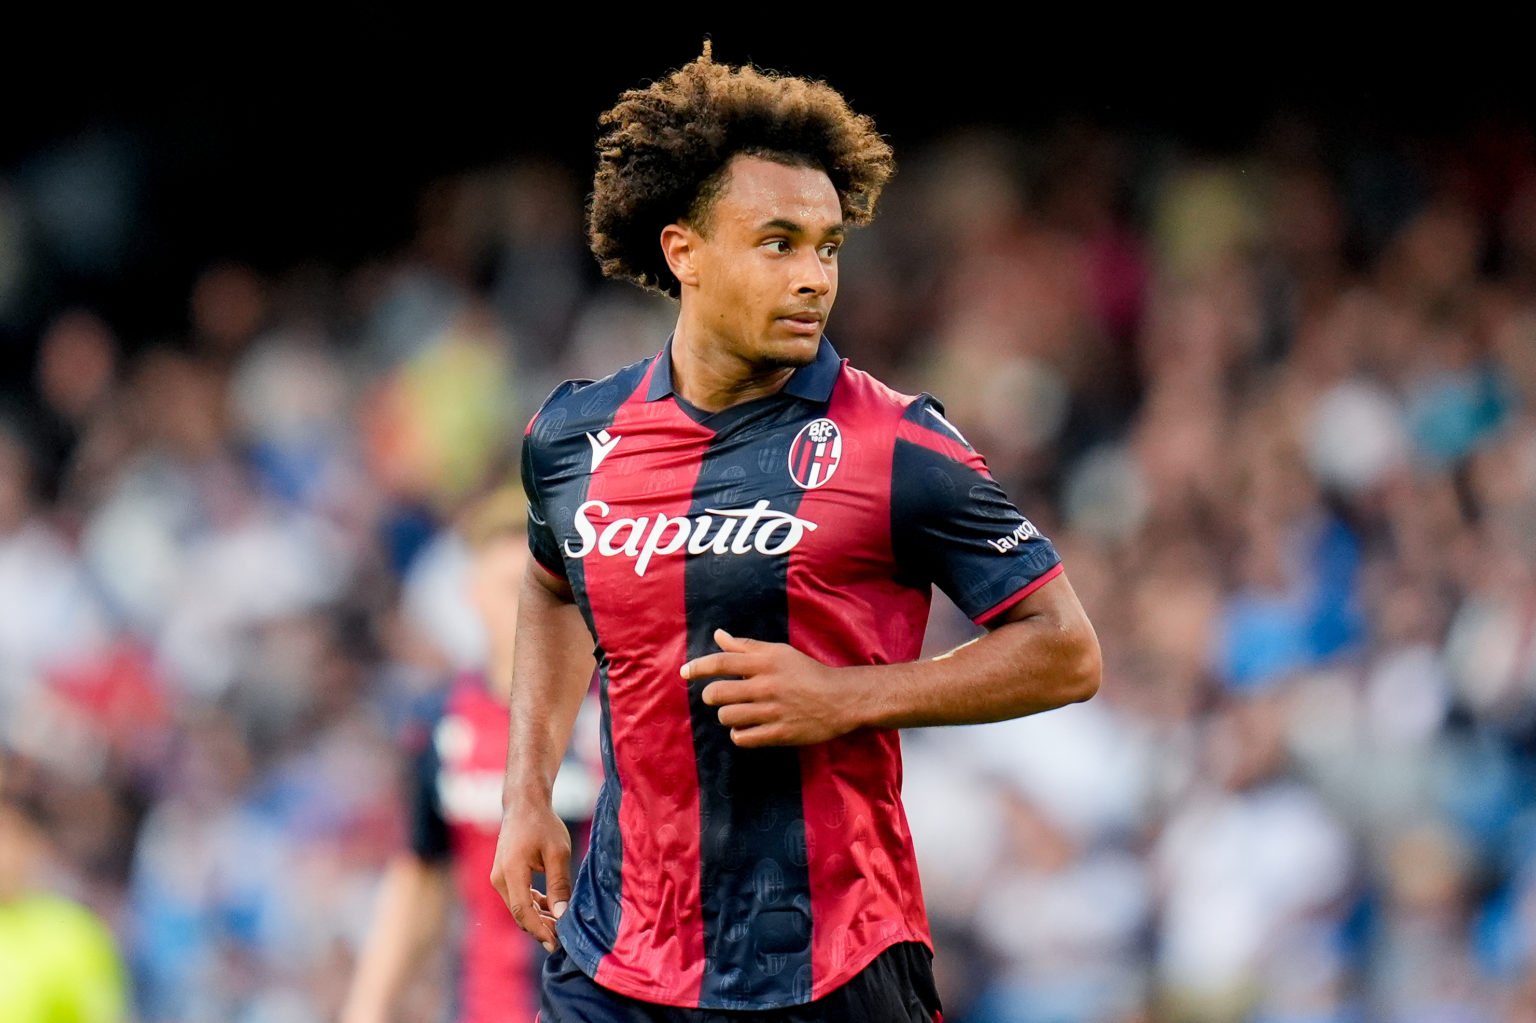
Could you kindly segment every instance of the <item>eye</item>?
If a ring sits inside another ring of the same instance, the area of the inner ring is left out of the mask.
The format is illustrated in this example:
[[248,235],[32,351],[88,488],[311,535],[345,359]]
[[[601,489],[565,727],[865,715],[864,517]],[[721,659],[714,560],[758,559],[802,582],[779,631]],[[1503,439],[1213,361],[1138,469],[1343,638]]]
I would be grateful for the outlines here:
[[828,242],[820,247],[819,252],[822,259],[830,259],[835,257],[840,247],[840,243],[834,242]]
[[764,243],[770,250],[776,254],[788,254],[792,251],[790,243],[787,239],[777,238],[768,241]]

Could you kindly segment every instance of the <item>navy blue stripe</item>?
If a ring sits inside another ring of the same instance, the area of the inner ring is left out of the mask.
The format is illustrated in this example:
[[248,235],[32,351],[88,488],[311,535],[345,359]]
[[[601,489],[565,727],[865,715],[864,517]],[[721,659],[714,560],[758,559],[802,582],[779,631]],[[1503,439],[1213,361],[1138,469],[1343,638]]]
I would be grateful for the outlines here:
[[936,585],[973,619],[1029,584],[1061,561],[1050,541],[1037,533],[993,478],[921,444],[898,438],[893,449],[891,507],[892,548],[901,581],[909,585]]
[[[589,847],[577,875],[570,907],[559,927],[562,946],[590,972],[616,944],[621,912],[622,844],[618,827],[622,793],[613,753],[607,657],[599,635],[594,650],[598,668],[601,717],[600,742],[604,776],[593,818]],[[644,375],[646,363],[642,360],[601,381],[557,392],[535,421],[530,435],[536,456],[533,465],[548,523],[569,524],[589,493],[591,448],[585,436],[612,425],[620,408],[633,393]],[[588,599],[583,558],[563,558],[566,576],[590,632],[597,636]],[[556,535],[556,545],[572,537]]]
[[[798,749],[743,750],[733,745],[714,708],[702,704],[703,680],[690,683],[692,724],[699,776],[701,828],[701,895],[706,963],[699,1005],[719,1009],[743,1009],[796,1002],[795,977],[810,975],[812,921]],[[788,479],[788,449],[800,426],[818,413],[799,400],[755,403],[710,419],[719,429],[700,466],[690,516],[705,514],[707,509],[745,509],[766,498],[771,509],[794,514],[804,493]],[[712,633],[718,627],[738,636],[778,642],[788,641],[787,555],[761,555],[754,550],[744,554],[690,556],[684,572],[689,659],[719,650]]]
[[410,848],[419,859],[431,862],[444,862],[451,856],[451,839],[448,825],[442,813],[439,790],[437,782],[441,764],[436,741],[436,730],[446,713],[447,691],[433,694],[422,715],[420,726],[424,731],[424,738],[412,762],[410,802]]

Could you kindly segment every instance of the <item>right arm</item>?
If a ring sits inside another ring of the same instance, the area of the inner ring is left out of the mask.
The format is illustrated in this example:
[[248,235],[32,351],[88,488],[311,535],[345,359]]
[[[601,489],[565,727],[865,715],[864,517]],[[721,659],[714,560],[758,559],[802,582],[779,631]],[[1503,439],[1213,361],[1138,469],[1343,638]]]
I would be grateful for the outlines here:
[[402,985],[441,932],[449,910],[451,881],[447,863],[427,861],[411,853],[400,853],[391,860],[384,877],[372,926],[360,956],[341,1017],[342,1023],[380,1023],[390,1018],[390,1010]]
[[450,858],[452,850],[449,826],[443,814],[437,785],[441,765],[435,740],[438,712],[425,717],[413,731],[414,750],[408,780],[409,845],[392,856],[386,868],[368,934],[360,951],[341,1017],[342,1023],[383,1023],[391,1018],[397,996],[442,931],[452,899]]
[[[522,585],[514,652],[507,771],[503,793],[503,819],[490,880],[521,927],[552,952],[556,943],[554,923],[564,911],[571,895],[569,831],[550,806],[553,785],[593,670],[590,637],[568,583],[531,560]],[[545,873],[547,894],[531,889],[533,873]]]

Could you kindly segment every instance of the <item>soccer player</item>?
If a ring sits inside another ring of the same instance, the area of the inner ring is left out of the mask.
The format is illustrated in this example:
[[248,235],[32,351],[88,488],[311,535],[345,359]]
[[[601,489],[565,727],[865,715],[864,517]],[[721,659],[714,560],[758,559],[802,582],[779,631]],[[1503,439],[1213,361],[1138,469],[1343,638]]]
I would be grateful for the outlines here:
[[66,1020],[111,1023],[128,1017],[128,976],[113,936],[106,924],[85,906],[46,891],[42,882],[54,860],[48,827],[49,813],[39,796],[7,778],[7,764],[0,759],[0,1021]]
[[[404,983],[420,968],[445,925],[456,897],[464,912],[455,1018],[463,1023],[487,1023],[509,1017],[528,1019],[535,1013],[540,954],[537,947],[524,937],[488,882],[500,819],[508,718],[507,704],[519,593],[529,558],[520,494],[500,490],[470,507],[458,529],[472,553],[467,594],[487,632],[487,672],[467,672],[422,716],[411,774],[410,846],[391,859],[342,1015],[342,1023],[383,1023],[391,1018]],[[581,822],[590,812],[591,783],[577,758],[563,764],[557,803],[563,820]]]
[[[1097,640],[1049,541],[1017,510],[932,396],[900,394],[844,362],[823,333],[837,293],[839,253],[850,228],[868,221],[893,166],[889,145],[826,84],[714,63],[708,51],[650,86],[629,91],[605,114],[589,220],[590,242],[605,272],[676,297],[679,320],[659,353],[599,381],[562,383],[528,425],[522,460],[533,556],[520,607],[504,817],[492,879],[519,924],[548,948],[541,999],[542,1023],[722,1020],[721,1010],[754,1010],[752,1021],[929,1021],[940,1018],[923,899],[901,801],[898,728],[994,721],[1048,710],[1092,696],[1101,673]],[[583,691],[593,640],[600,674],[605,773],[587,854],[573,888],[565,875],[569,836],[550,806],[550,786]],[[942,657],[917,663],[934,583],[988,632]],[[547,893],[532,890],[531,876],[546,869]]]

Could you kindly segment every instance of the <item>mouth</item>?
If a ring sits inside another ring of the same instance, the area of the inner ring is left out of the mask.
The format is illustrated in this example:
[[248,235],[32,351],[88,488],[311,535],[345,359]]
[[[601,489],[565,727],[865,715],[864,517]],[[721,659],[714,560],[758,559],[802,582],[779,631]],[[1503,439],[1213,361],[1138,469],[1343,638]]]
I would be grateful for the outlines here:
[[824,314],[818,311],[800,311],[778,317],[778,321],[786,325],[791,332],[805,336],[820,335],[824,319]]

